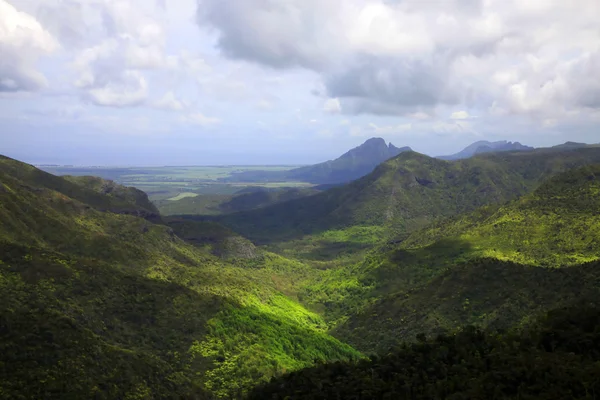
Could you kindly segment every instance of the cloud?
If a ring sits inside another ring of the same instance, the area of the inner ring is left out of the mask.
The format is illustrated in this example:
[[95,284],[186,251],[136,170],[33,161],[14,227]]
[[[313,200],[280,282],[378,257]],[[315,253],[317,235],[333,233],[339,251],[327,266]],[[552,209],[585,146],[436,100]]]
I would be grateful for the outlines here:
[[324,104],[323,107],[323,111],[330,114],[337,114],[342,112],[342,107],[340,103],[339,99],[335,98],[331,99],[327,99]]
[[4,0],[0,0],[0,92],[36,91],[46,86],[47,81],[43,74],[36,69],[36,64],[39,58],[56,50],[59,46],[54,37],[40,25],[34,17],[18,10]]
[[220,119],[212,117],[208,117],[203,114],[199,112],[195,112],[185,117],[183,117],[182,121],[190,124],[199,125],[205,127],[213,126],[221,123]]
[[149,103],[153,108],[175,111],[179,111],[183,110],[188,106],[182,100],[178,99],[172,91],[168,91],[160,100]]
[[450,118],[456,120],[462,120],[467,119],[470,117],[468,112],[464,111],[456,111],[451,114]]
[[381,136],[390,137],[404,135],[408,133],[413,131],[414,128],[412,123],[408,123],[395,125],[383,125],[381,126],[371,122],[365,126],[360,126],[356,125],[350,127],[350,135],[358,137],[368,137]]
[[256,104],[256,108],[263,111],[268,111],[273,109],[274,107],[274,103],[266,99],[260,99]]
[[222,55],[281,69],[302,68],[316,72],[324,83],[326,96],[339,99],[344,113],[387,115],[435,114],[435,109],[460,105],[492,113],[500,112],[524,115],[540,121],[576,110],[584,112],[600,109],[599,38],[596,15],[600,15],[600,3],[596,0],[577,0],[572,4],[554,0],[533,1],[499,0],[447,0],[434,3],[413,1],[361,0],[290,0],[283,2],[268,0],[199,0],[197,24],[215,32]]
[[200,0],[197,15],[198,22],[202,25],[210,25],[218,30],[218,47],[231,58],[248,59],[278,68],[297,66],[319,69],[330,62],[333,48],[327,43],[322,42],[322,27],[331,22],[330,17],[343,2],[337,0],[329,1],[316,0],[286,1],[261,0],[257,1],[219,0]]
[[89,74],[85,76],[77,82],[77,86],[85,91],[84,99],[91,101],[94,105],[112,107],[125,107],[138,106],[144,103],[148,96],[148,85],[144,76],[137,71],[129,70],[123,71],[99,71],[95,74]]

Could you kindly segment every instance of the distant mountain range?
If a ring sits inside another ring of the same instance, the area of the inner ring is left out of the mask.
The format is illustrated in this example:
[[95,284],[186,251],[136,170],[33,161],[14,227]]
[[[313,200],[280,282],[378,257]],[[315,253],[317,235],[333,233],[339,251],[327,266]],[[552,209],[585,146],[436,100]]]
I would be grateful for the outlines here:
[[523,145],[518,142],[512,142],[504,140],[495,142],[483,141],[475,142],[456,154],[436,157],[445,160],[455,160],[469,158],[477,154],[483,153],[513,151],[530,151],[535,149],[529,146]]
[[318,184],[334,184],[348,182],[359,178],[373,171],[377,165],[404,152],[413,150],[409,147],[396,147],[391,143],[387,144],[383,138],[371,138],[359,146],[350,150],[338,158],[314,165],[306,166],[286,171],[246,171],[234,174],[230,177],[222,179],[223,181],[250,182],[273,181],[300,181]]

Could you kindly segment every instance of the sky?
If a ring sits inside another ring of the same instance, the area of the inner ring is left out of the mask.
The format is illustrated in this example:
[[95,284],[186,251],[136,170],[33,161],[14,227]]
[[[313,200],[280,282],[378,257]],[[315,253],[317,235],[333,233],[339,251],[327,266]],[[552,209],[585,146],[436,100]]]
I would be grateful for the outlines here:
[[510,140],[533,146],[548,146],[569,141],[600,143],[600,0],[73,0],[0,0],[0,153],[36,164],[119,165],[310,164],[331,159],[372,137],[382,137],[399,147],[406,146],[429,155],[453,154],[476,140]]

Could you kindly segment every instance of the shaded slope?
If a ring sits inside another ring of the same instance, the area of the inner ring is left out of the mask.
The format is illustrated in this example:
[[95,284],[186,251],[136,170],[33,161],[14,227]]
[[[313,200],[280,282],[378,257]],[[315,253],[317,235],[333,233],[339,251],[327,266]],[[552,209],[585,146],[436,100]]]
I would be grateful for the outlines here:
[[384,352],[404,340],[413,340],[418,333],[426,332],[430,335],[454,330],[466,324],[494,328],[509,328],[515,324],[526,323],[531,316],[559,307],[576,303],[582,298],[597,298],[600,294],[600,262],[594,262],[569,268],[549,269],[522,265],[491,259],[479,259],[447,269],[431,281],[383,298],[353,317],[336,329],[335,335],[367,352]]
[[[4,158],[0,176],[0,321],[1,365],[11,365],[11,369],[3,369],[0,379],[1,394],[20,395],[24,398],[201,398],[207,393],[216,397],[239,396],[255,383],[277,374],[310,365],[316,360],[347,359],[360,356],[357,352],[328,335],[323,320],[280,292],[305,266],[268,253],[256,261],[229,263],[189,245],[177,237],[169,226],[153,223],[134,215],[107,211],[107,206],[139,207],[69,181],[36,171],[33,167]],[[26,390],[19,387],[26,381]]]
[[507,333],[487,332],[468,327],[454,335],[442,335],[430,340],[421,335],[419,343],[407,344],[382,356],[354,363],[337,363],[322,365],[289,374],[254,390],[249,399],[481,399],[594,399],[600,370],[600,311],[595,303],[582,302],[576,306],[558,309],[539,319],[530,328]]
[[483,205],[502,203],[532,191],[543,180],[557,173],[580,166],[600,162],[600,149],[591,148],[559,152],[535,151],[531,152],[486,154],[455,162],[447,162],[413,152],[405,152],[379,166],[370,174],[347,185],[331,189],[319,194],[270,206],[257,210],[232,214],[217,219],[246,237],[263,242],[284,240],[324,230],[341,228],[357,225],[387,226],[397,233],[404,233],[418,229],[440,217],[446,217],[473,210]]

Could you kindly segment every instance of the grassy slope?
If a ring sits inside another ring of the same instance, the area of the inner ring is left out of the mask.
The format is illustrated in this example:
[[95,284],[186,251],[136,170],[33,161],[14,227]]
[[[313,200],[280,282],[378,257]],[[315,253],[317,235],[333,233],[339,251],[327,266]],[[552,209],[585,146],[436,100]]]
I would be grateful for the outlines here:
[[217,217],[217,219],[246,237],[262,243],[281,242],[332,229],[342,229],[352,226],[384,226],[393,234],[402,235],[423,227],[437,219],[471,211],[483,205],[502,203],[534,190],[543,180],[557,173],[579,166],[600,162],[600,149],[591,148],[566,151],[545,151],[487,154],[455,162],[446,162],[413,152],[406,152],[380,165],[370,174],[345,186],[334,188],[312,196],[282,203],[256,210]]
[[[168,226],[155,224],[138,216],[139,205],[100,193],[91,186],[55,177],[10,159],[2,159],[0,166],[0,283],[4,300],[0,304],[0,333],[4,347],[0,365],[12,367],[0,379],[0,394],[14,398],[19,392],[26,398],[54,397],[59,398],[113,398],[200,396],[205,392],[220,396],[242,392],[252,385],[270,376],[312,364],[315,360],[346,359],[360,356],[357,352],[328,335],[322,319],[282,293],[292,287],[292,280],[309,273],[303,265],[269,253],[254,261],[225,262],[180,240]],[[70,385],[74,379],[81,384]]]

